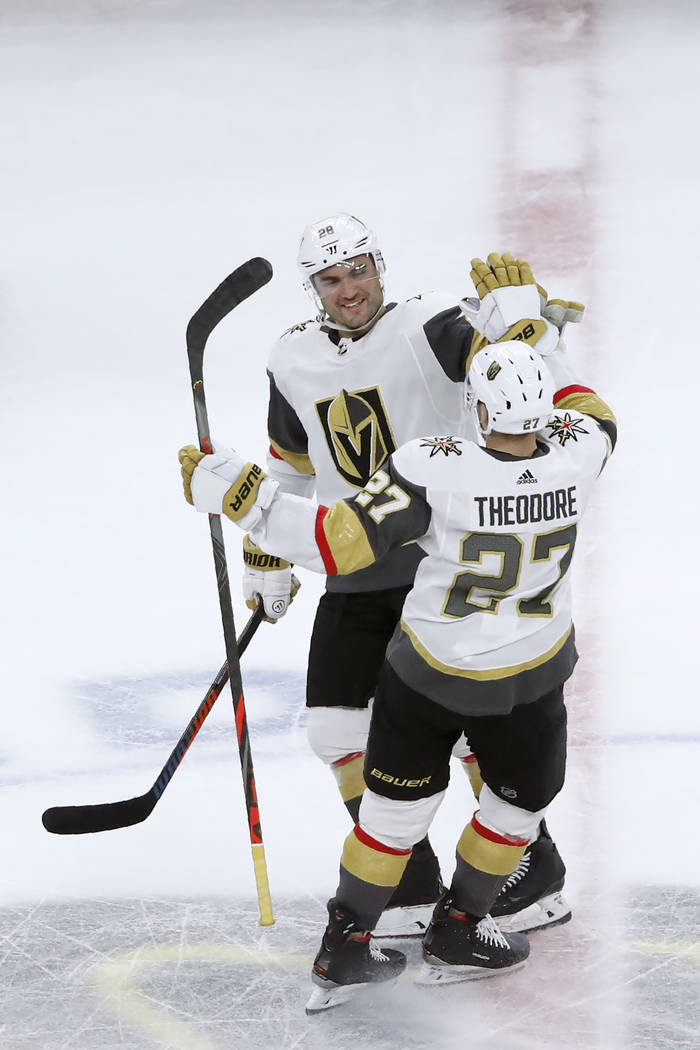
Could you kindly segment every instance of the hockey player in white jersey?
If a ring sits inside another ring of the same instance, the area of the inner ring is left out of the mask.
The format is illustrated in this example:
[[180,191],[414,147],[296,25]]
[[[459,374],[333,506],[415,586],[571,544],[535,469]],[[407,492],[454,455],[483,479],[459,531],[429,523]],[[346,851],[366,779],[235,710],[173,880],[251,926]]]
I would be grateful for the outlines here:
[[306,1010],[316,1012],[345,1000],[360,985],[397,976],[406,965],[402,952],[378,948],[370,937],[411,856],[413,844],[426,834],[447,787],[451,749],[461,733],[466,733],[480,766],[484,783],[477,811],[458,839],[453,881],[437,905],[423,943],[424,962],[420,983],[441,984],[502,972],[525,961],[530,949],[524,933],[503,934],[489,913],[503,885],[516,868],[565,778],[566,716],[562,689],[576,662],[569,569],[579,525],[592,488],[616,441],[615,417],[601,401],[595,416],[553,410],[554,382],[541,357],[524,344],[508,342],[482,349],[471,362],[466,401],[484,436],[485,446],[451,436],[417,438],[393,453],[358,494],[327,507],[280,492],[278,484],[231,450],[209,457],[190,446],[180,452],[186,495],[200,511],[223,513],[249,531],[254,541],[314,570],[334,576],[360,571],[414,539],[425,553],[388,650],[376,692],[364,770],[367,784],[356,825],[344,844],[338,889],[329,904],[329,922],[311,973],[315,988]]
[[[343,213],[315,222],[304,231],[297,261],[319,317],[290,328],[272,348],[268,370],[270,379],[268,472],[286,492],[314,496],[325,505],[359,491],[395,448],[421,433],[447,432],[477,440],[473,424],[462,412],[462,386],[470,358],[487,339],[523,338],[558,359],[559,324],[581,315],[574,305],[542,298],[526,263],[504,256],[489,255],[489,265],[475,259],[472,275],[480,297],[466,306],[474,320],[471,325],[451,297],[432,293],[400,303],[385,302],[383,284],[385,264],[374,233],[355,217]],[[316,616],[310,647],[307,682],[308,732],[312,750],[333,770],[344,803],[355,822],[364,785],[362,773],[372,698],[385,651],[423,552],[416,544],[394,549],[368,568],[340,577],[329,576]],[[499,911],[520,929],[566,920],[571,913],[560,895],[565,868],[543,824],[542,834],[500,900]],[[384,932],[421,932],[441,889],[438,861],[427,841],[417,844],[401,884],[391,901]],[[271,620],[284,614],[295,587],[289,565],[245,539],[244,593],[252,607],[259,593]],[[582,396],[564,365],[556,402],[563,404]],[[475,762],[465,765],[477,792],[480,780]]]

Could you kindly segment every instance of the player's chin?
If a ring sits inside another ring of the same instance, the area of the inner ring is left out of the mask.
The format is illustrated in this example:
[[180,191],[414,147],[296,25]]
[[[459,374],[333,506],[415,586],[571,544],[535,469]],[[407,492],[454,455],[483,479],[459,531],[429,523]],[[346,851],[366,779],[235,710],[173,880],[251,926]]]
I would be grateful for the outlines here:
[[349,330],[353,330],[366,324],[370,316],[370,312],[365,302],[360,309],[354,310],[343,309],[341,321]]

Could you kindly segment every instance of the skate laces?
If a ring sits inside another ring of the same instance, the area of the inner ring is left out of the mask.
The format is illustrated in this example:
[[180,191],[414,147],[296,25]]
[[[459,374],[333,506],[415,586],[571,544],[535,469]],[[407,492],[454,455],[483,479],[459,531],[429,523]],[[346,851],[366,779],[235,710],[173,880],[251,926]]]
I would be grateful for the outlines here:
[[531,860],[529,850],[521,858],[515,870],[510,875],[504,884],[500,892],[503,893],[512,888],[520,882],[528,874]]
[[510,945],[497,924],[490,914],[488,914],[478,922],[476,928],[476,933],[479,938],[487,944],[498,947],[509,949]]
[[381,962],[390,962],[389,956],[387,956],[373,939],[370,939],[369,944],[369,952],[370,956],[374,961]]

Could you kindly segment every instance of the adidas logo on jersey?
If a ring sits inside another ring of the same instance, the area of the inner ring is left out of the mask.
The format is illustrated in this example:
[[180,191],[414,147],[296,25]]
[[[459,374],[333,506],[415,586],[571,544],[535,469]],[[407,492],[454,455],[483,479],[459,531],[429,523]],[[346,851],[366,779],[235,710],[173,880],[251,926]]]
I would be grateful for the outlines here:
[[537,483],[537,478],[533,475],[529,469],[526,469],[520,476],[517,480],[517,484],[524,484]]

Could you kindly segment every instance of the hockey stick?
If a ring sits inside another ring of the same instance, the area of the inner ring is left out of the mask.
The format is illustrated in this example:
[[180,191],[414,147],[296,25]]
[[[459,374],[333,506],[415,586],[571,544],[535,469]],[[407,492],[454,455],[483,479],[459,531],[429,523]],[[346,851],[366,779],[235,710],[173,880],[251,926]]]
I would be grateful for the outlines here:
[[[274,924],[248,729],[226,560],[221,516],[209,514],[209,521],[225,646],[233,704],[257,892],[261,926]],[[203,381],[203,359],[206,342],[214,328],[233,308],[268,282],[272,275],[272,268],[267,260],[257,257],[243,264],[220,284],[191,318],[186,331],[187,350],[200,449],[206,453],[212,452]]]
[[[228,680],[228,665],[224,663],[151,788],[144,795],[112,803],[77,806],[60,806],[47,809],[42,816],[42,822],[47,831],[61,835],[96,833],[128,827],[144,821],[150,815],[181,762]],[[261,603],[249,619],[237,642],[239,654],[243,654],[264,616],[264,610]]]

